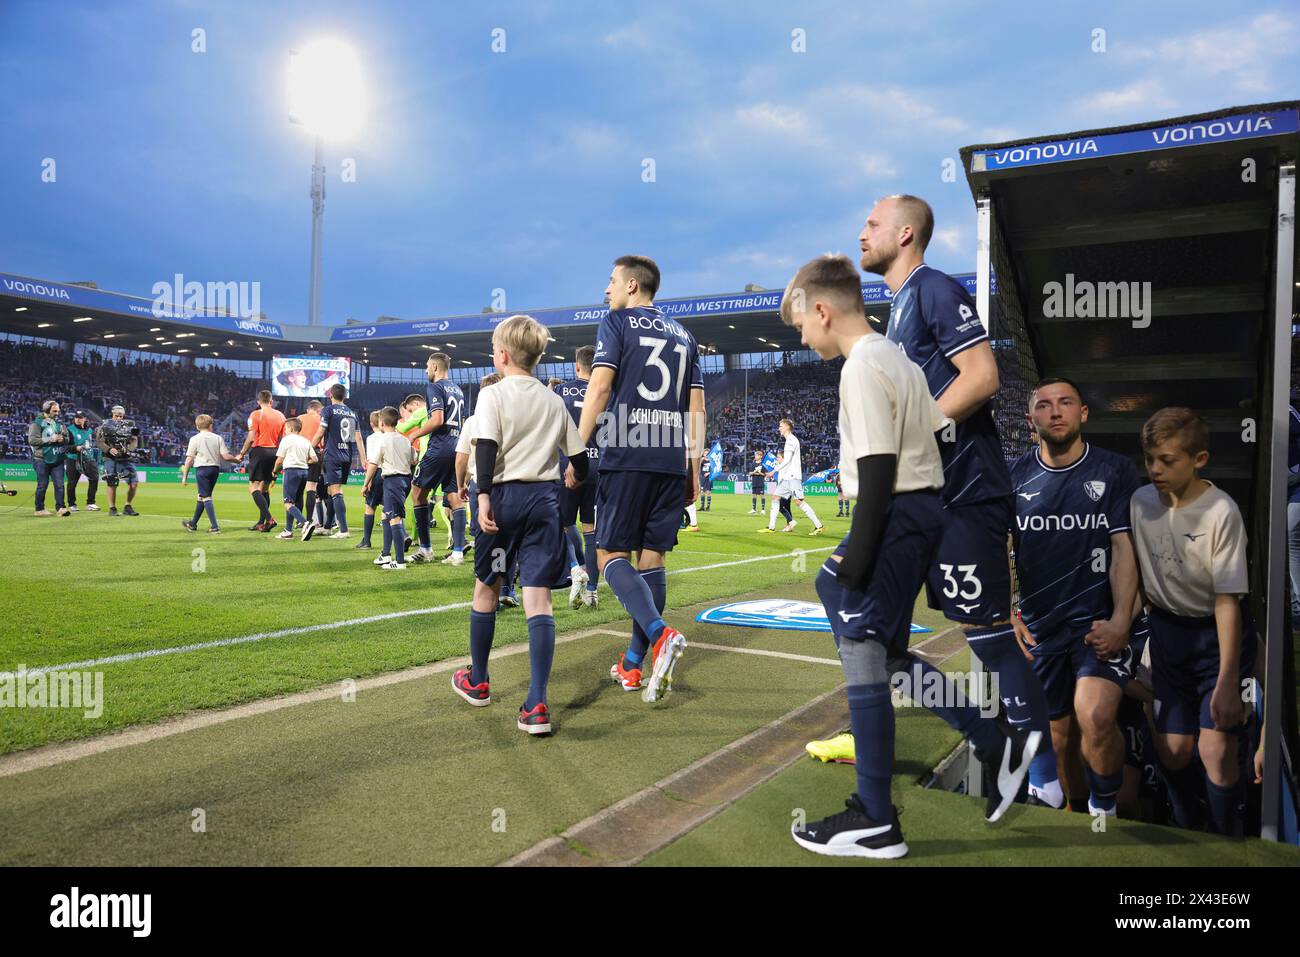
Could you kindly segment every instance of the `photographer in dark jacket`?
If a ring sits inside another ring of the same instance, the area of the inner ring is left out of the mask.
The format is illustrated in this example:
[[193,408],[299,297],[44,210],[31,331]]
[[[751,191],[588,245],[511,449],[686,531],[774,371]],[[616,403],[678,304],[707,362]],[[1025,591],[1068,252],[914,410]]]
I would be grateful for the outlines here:
[[60,410],[57,401],[51,399],[42,403],[41,414],[29,425],[28,438],[37,478],[37,486],[35,496],[35,516],[47,517],[53,514],[45,509],[45,497],[48,486],[53,480],[56,509],[60,516],[71,515],[64,502],[64,467],[68,437],[66,427],[58,421]]
[[70,510],[77,511],[77,487],[81,476],[85,475],[88,482],[86,508],[90,511],[99,511],[96,498],[99,481],[99,466],[101,454],[95,443],[93,430],[88,424],[86,412],[77,409],[73,417],[73,424],[68,427],[69,443],[66,454],[67,479],[66,500]]
[[116,518],[119,514],[116,505],[116,493],[118,484],[125,479],[128,487],[127,503],[121,514],[135,517],[139,514],[132,505],[138,486],[138,481],[134,462],[139,432],[132,422],[125,420],[125,409],[119,405],[112,408],[111,417],[102,423],[97,433],[97,444],[105,456],[103,475],[109,502],[109,515]]

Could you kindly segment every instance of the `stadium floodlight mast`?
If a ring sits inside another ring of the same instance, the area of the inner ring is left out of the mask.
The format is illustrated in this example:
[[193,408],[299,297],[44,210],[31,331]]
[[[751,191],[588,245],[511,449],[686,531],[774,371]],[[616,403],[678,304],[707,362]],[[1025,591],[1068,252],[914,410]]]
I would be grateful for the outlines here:
[[325,190],[324,139],[342,140],[354,135],[360,127],[364,99],[359,63],[350,46],[335,38],[324,38],[310,42],[299,51],[291,51],[289,70],[289,122],[302,125],[314,136],[315,148],[311,192],[313,214],[309,306],[309,326],[319,325],[321,252]]

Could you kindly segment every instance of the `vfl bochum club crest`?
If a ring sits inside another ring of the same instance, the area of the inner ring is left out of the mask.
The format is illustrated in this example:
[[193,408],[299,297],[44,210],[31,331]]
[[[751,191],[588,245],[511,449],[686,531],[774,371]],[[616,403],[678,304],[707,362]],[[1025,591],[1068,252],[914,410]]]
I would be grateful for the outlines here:
[[[697,615],[696,621],[755,628],[820,632],[829,633],[831,629],[825,610],[821,604],[803,601],[784,599],[765,599],[730,603],[705,610]],[[923,633],[931,630],[912,622],[911,633]]]
[[1100,500],[1105,491],[1106,485],[1105,481],[1095,480],[1091,480],[1084,483],[1084,490],[1091,500],[1095,502]]

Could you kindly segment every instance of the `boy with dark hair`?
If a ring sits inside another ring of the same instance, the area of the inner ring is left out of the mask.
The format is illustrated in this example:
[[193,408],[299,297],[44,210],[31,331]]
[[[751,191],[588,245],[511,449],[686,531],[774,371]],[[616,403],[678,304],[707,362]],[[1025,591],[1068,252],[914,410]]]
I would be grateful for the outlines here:
[[408,440],[395,430],[400,417],[397,408],[388,406],[380,411],[380,437],[376,443],[376,458],[368,464],[363,494],[369,495],[377,474],[382,475],[383,505],[384,518],[383,525],[384,539],[381,554],[373,563],[386,570],[405,570],[404,551],[406,538],[404,524],[406,499],[410,488],[411,471],[417,459],[416,453]]

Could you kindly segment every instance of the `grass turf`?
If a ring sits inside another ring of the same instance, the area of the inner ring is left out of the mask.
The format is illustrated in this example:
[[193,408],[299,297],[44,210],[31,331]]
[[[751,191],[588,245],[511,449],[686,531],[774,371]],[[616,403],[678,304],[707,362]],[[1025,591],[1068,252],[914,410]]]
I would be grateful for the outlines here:
[[[381,572],[370,563],[378,550],[356,550],[363,512],[357,483],[345,489],[353,538],[341,541],[319,538],[308,543],[245,531],[257,514],[244,486],[221,483],[215,497],[223,535],[192,534],[179,526],[192,513],[195,491],[175,485],[142,485],[136,498],[139,518],[81,511],[67,518],[35,518],[31,512],[33,483],[14,483],[17,504],[0,515],[0,589],[14,600],[0,624],[0,671],[62,664],[469,602],[472,569],[413,565],[404,572]],[[224,706],[463,655],[468,651],[468,608],[453,609],[265,639],[260,641],[96,666],[104,675],[104,709],[96,720],[75,709],[8,708],[0,725],[0,754],[101,733],[190,711]],[[702,532],[681,535],[681,545],[669,558],[668,620],[681,624],[671,611],[686,604],[812,580],[825,553],[793,555],[797,549],[830,549],[847,530],[847,519],[834,519],[831,499],[813,500],[828,527],[824,536],[809,538],[804,520],[795,534],[758,535],[762,517],[747,515],[749,497],[717,495],[711,511],[700,514]],[[627,619],[611,592],[601,587],[601,609],[569,610],[566,592],[556,592],[556,625],[560,633]],[[498,646],[526,639],[523,610],[505,610],[498,619]],[[436,547],[446,543],[445,524],[432,534]],[[101,485],[98,501],[106,510],[107,499]]]

